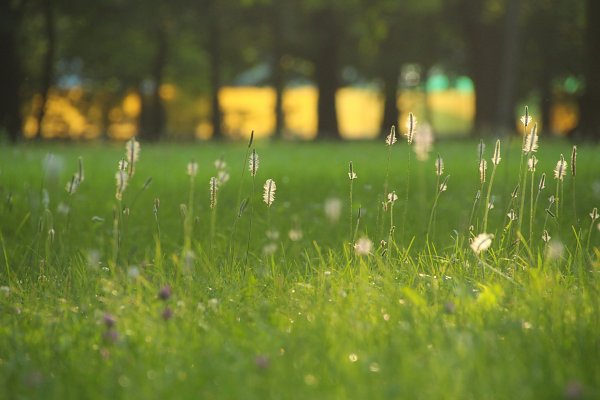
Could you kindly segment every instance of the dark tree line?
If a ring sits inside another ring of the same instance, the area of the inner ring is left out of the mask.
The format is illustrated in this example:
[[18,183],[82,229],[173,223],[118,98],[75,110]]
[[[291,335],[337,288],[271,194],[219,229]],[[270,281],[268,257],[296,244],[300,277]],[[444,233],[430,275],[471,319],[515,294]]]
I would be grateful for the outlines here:
[[594,0],[410,0],[198,0],[153,0],[74,2],[63,0],[14,0],[0,2],[0,133],[13,142],[21,137],[25,102],[37,93],[42,104],[37,111],[37,136],[41,138],[48,94],[64,73],[77,74],[85,84],[85,89],[101,97],[105,114],[127,91],[136,90],[143,102],[138,123],[140,135],[149,140],[159,139],[166,134],[167,113],[160,94],[161,84],[171,82],[191,93],[203,94],[209,97],[214,138],[222,138],[224,133],[222,108],[217,91],[239,74],[262,61],[269,65],[269,74],[261,83],[275,88],[275,136],[281,136],[284,126],[283,91],[287,83],[298,77],[311,80],[318,89],[318,138],[340,139],[335,100],[336,90],[352,82],[344,81],[343,68],[352,67],[363,80],[378,81],[385,102],[381,131],[386,132],[398,119],[397,94],[404,88],[399,84],[402,65],[418,64],[425,75],[434,66],[441,66],[451,74],[467,74],[474,83],[476,94],[476,113],[473,135],[500,134],[513,131],[516,102],[534,92],[540,98],[541,120],[548,122],[556,82],[571,75],[583,82],[579,95],[580,120],[574,134],[587,138],[600,139],[600,49],[600,3]]

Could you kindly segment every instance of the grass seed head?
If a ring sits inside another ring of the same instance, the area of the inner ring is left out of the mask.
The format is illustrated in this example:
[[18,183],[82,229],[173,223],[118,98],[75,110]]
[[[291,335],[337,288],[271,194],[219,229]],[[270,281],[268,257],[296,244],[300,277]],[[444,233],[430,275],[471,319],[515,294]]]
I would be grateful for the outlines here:
[[198,168],[198,166],[197,162],[193,159],[187,164],[187,173],[190,177],[194,178],[197,174]]
[[536,166],[538,162],[537,157],[536,159],[535,155],[532,155],[528,160],[528,170],[532,172],[533,172],[536,170]]
[[545,189],[546,172],[542,173],[538,187],[538,190],[540,191],[544,189]]
[[353,163],[351,160],[349,163],[349,170],[348,175],[350,180],[354,180],[357,179],[357,175],[354,171],[353,167]]
[[417,119],[414,116],[412,112],[409,112],[409,114],[406,127],[407,127],[407,131],[406,135],[407,141],[409,145],[412,144],[414,137],[415,132],[417,123]]
[[264,188],[263,199],[269,208],[270,207],[274,201],[276,188],[276,184],[274,180],[273,179],[269,179],[264,183]]
[[210,208],[213,209],[216,207],[217,203],[217,195],[219,186],[218,185],[218,179],[215,177],[211,177],[209,181],[210,199]]
[[386,145],[391,146],[397,142],[397,140],[395,131],[395,127],[396,126],[392,125],[390,132],[386,138]]
[[443,160],[439,154],[438,153],[435,165],[436,170],[436,174],[437,176],[441,176],[443,173],[444,169],[444,165]]
[[494,150],[494,153],[492,158],[492,162],[494,165],[498,165],[500,163],[501,159],[501,148],[500,150],[501,144],[499,138],[496,142]]
[[128,162],[128,174],[130,177],[134,175],[135,171],[135,165],[139,159],[140,149],[140,145],[138,141],[133,137],[128,141],[126,143],[126,156],[125,158]]
[[398,200],[398,197],[395,191],[390,192],[392,193],[388,193],[387,198],[388,198],[388,202],[393,204],[394,202]]
[[537,151],[538,147],[537,122],[533,127],[530,132],[526,137],[525,142],[523,148],[523,152],[527,154],[530,154]]
[[599,217],[598,210],[595,206],[590,214],[589,214],[592,220],[592,222],[595,222]]
[[546,243],[548,243],[550,241],[551,237],[546,229],[545,231],[544,229],[542,236],[542,240]]
[[79,183],[83,182],[85,178],[84,173],[83,157],[79,157],[78,160],[78,167],[77,176]]
[[75,194],[79,186],[80,182],[79,178],[77,173],[72,176],[71,180],[68,181],[65,188],[68,194],[71,195]]
[[116,174],[115,176],[116,182],[116,192],[115,196],[117,200],[122,200],[122,196],[128,184],[129,176],[125,170],[119,169]]
[[528,106],[525,106],[525,113],[520,119],[525,128],[527,128],[531,122],[532,120],[532,118],[529,113]]
[[564,156],[561,154],[556,166],[554,170],[554,178],[562,181],[566,175],[567,167],[568,167],[567,163],[564,159]]
[[486,177],[487,163],[485,159],[481,158],[480,161],[479,166],[480,182],[482,183],[486,182]]
[[482,158],[483,160],[485,149],[485,144],[483,141],[483,139],[481,139],[479,144],[478,145],[478,159],[481,163]]
[[572,149],[571,158],[571,173],[574,178],[576,176],[576,172],[577,154],[577,147],[575,144]]
[[255,149],[253,149],[249,159],[249,170],[252,177],[256,176],[257,171],[259,167],[259,159],[258,154],[257,154]]

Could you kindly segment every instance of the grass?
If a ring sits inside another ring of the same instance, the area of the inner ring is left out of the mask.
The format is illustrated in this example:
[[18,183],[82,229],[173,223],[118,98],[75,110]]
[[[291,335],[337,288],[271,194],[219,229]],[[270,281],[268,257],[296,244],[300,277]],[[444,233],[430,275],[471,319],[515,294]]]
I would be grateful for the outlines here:
[[[261,160],[257,176],[249,257],[245,260],[250,219],[248,207],[232,229],[240,204],[251,192],[251,176],[240,179],[246,145],[142,145],[141,157],[120,204],[125,212],[118,219],[119,252],[114,263],[115,173],[123,152],[122,146],[22,146],[0,149],[0,398],[247,398],[395,398],[502,399],[597,398],[600,394],[600,288],[599,284],[600,234],[587,214],[600,203],[598,147],[579,145],[577,185],[563,184],[565,203],[558,223],[543,211],[556,185],[551,173],[561,153],[570,155],[570,145],[541,138],[536,177],[545,171],[549,178],[537,208],[529,245],[529,223],[518,246],[514,225],[503,234],[511,193],[518,181],[520,140],[502,144],[502,160],[496,171],[487,231],[496,235],[490,249],[477,255],[469,248],[469,238],[482,232],[484,207],[476,207],[470,231],[468,222],[479,183],[477,142],[438,142],[428,162],[412,162],[410,192],[405,203],[407,143],[397,143],[392,151],[388,190],[399,194],[394,207],[395,224],[406,231],[382,248],[378,242],[389,239],[390,219],[381,208],[388,150],[383,143],[254,143]],[[351,159],[358,178],[353,181],[354,226],[361,207],[358,237],[368,237],[375,243],[370,256],[354,255],[348,232],[348,163]],[[232,178],[219,189],[218,208],[210,210],[209,179],[216,174],[213,162],[223,154]],[[438,198],[432,230],[425,241],[436,190],[435,155],[443,157],[448,188]],[[77,169],[77,157],[83,156],[86,178],[71,197],[63,188]],[[322,208],[328,198],[340,198],[343,205],[338,223],[330,223]],[[269,177],[277,183],[276,199],[268,211],[259,189]],[[192,158],[199,162],[192,198],[186,167]],[[548,245],[541,240],[544,220],[552,240]],[[41,168],[49,152],[55,155],[52,168]],[[303,238],[293,241],[287,236],[290,230],[301,230]],[[279,232],[279,238],[265,236],[268,227]],[[489,141],[485,158],[490,159],[494,142]],[[192,252],[182,251],[187,238]],[[576,194],[577,208],[569,203]],[[153,181],[142,191],[149,176]]]

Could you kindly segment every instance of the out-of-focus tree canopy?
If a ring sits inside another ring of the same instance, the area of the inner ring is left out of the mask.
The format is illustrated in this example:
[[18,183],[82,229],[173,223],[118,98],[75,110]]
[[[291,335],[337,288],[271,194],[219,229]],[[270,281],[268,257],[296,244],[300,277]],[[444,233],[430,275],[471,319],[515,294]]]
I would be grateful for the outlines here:
[[[383,134],[412,107],[418,107],[424,120],[431,120],[440,100],[434,97],[435,87],[473,88],[474,116],[470,130],[473,135],[497,135],[515,131],[515,112],[526,102],[531,105],[548,133],[567,109],[575,122],[563,129],[588,137],[600,138],[600,113],[594,112],[600,101],[599,4],[593,0],[219,0],[153,0],[73,2],[62,0],[13,0],[0,3],[0,134],[14,141],[22,137],[74,136],[61,126],[78,123],[79,137],[121,137],[137,134],[151,141],[165,137],[234,137],[247,134],[248,110],[228,99],[242,100],[229,89],[246,87],[265,88],[247,99],[249,106],[261,103],[265,115],[271,115],[273,123],[264,129],[277,137],[290,136],[314,119],[317,138],[341,138],[340,109],[345,88],[359,88],[372,93],[372,116]],[[304,97],[314,100],[315,111],[291,117],[299,108],[300,87]],[[49,111],[61,105],[72,112],[75,122],[68,122],[67,110],[59,116]]]

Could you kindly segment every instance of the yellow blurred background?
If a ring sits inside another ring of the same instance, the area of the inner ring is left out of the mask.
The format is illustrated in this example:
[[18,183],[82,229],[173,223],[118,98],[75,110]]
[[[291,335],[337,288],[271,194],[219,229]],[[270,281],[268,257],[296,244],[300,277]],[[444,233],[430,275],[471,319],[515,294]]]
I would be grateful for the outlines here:
[[[133,91],[128,93],[116,104],[109,107],[101,96],[90,98],[80,87],[62,91],[54,89],[49,96],[42,130],[46,138],[94,139],[106,132],[109,139],[126,139],[136,134],[142,106],[140,95]],[[398,107],[404,112],[413,111],[421,121],[428,121],[437,135],[465,135],[471,130],[474,115],[475,97],[474,92],[455,89],[448,89],[428,93],[418,90],[405,90],[398,98]],[[219,92],[225,134],[233,138],[245,138],[253,129],[257,138],[271,135],[275,128],[275,91],[269,87],[224,87]],[[383,112],[383,97],[376,90],[361,88],[347,87],[337,90],[336,101],[340,131],[343,137],[351,139],[372,138],[378,136]],[[182,94],[174,85],[166,84],[159,89],[167,111],[167,130],[170,138],[188,138],[209,139],[212,134],[210,102],[207,97],[190,98]],[[283,96],[283,108],[285,116],[284,137],[304,139],[311,139],[316,135],[318,90],[310,85],[285,89]],[[553,105],[550,131],[561,134],[573,128],[577,121],[577,114],[574,106],[567,103]],[[35,96],[30,103],[24,125],[25,136],[31,138],[37,133],[37,115],[41,102],[40,96]]]

